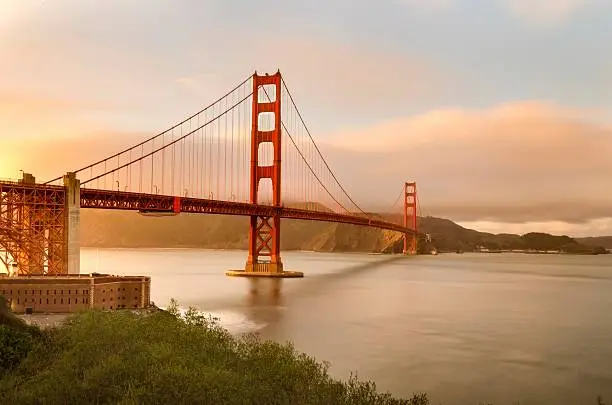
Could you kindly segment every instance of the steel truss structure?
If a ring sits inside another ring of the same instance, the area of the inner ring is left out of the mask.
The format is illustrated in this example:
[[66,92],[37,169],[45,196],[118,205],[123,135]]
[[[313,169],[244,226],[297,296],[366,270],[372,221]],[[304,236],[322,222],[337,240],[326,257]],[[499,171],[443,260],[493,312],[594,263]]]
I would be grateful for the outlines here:
[[45,274],[50,275],[64,274],[66,270],[66,260],[67,250],[65,234],[66,230],[65,221],[65,188],[56,186],[48,186],[18,182],[0,182],[0,259],[9,270],[21,275]]

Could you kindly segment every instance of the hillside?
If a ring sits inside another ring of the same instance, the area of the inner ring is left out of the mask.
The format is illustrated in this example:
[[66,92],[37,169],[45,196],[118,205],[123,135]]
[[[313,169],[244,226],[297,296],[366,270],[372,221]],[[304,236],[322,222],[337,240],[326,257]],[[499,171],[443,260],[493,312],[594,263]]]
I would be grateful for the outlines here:
[[[87,247],[195,247],[221,249],[248,249],[248,218],[235,216],[181,214],[177,216],[165,217],[145,217],[134,212],[103,210],[82,210],[81,215],[81,245]],[[383,251],[391,239],[399,237],[392,233],[375,229],[344,224],[291,220],[283,220],[282,229],[281,248],[285,250],[349,251]]]
[[[197,215],[185,214],[167,217],[147,217],[134,212],[103,210],[82,210],[81,215],[81,245],[87,247],[154,247],[192,247],[222,249],[247,249],[248,237],[248,221],[246,217],[212,215]],[[295,250],[359,252],[398,252],[402,250],[401,235],[389,231],[344,224],[291,220],[283,220],[281,246],[282,250]],[[431,235],[432,242],[428,244],[423,239],[419,244],[423,252],[428,251],[434,246],[441,251],[472,251],[480,246],[493,250],[506,249],[564,250],[576,253],[590,253],[596,245],[585,246],[568,237],[534,233],[521,236],[509,234],[496,235],[464,228],[447,219],[426,217],[418,219],[420,230]]]
[[558,250],[576,254],[607,253],[600,243],[584,244],[568,236],[559,236],[542,233],[528,233],[524,235],[506,234],[493,234],[465,228],[449,220],[431,217],[420,218],[420,229],[431,235],[433,245],[441,251],[473,251],[479,246],[493,251],[504,250],[534,250],[541,251]]
[[612,249],[612,236],[603,236],[599,237],[594,237],[576,238],[576,241],[585,245],[593,247],[601,246],[607,249]]

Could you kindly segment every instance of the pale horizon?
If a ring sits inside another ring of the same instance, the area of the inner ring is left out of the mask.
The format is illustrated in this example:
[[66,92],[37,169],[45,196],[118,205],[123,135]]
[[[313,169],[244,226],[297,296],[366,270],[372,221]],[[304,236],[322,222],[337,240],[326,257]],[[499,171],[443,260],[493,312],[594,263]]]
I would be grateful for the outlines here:
[[[404,181],[417,181],[422,214],[445,218],[483,232],[522,234],[535,231],[579,237],[612,235],[612,109],[612,59],[602,38],[611,35],[612,4],[598,1],[497,0],[473,6],[466,1],[384,0],[375,4],[348,0],[249,4],[237,1],[173,3],[133,1],[5,0],[0,5],[0,153],[0,178],[18,178],[21,169],[45,181],[99,159],[164,130],[214,100],[256,70],[270,73],[280,69],[323,153],[347,190],[366,209],[376,210],[394,200]],[[316,10],[324,6],[329,13],[321,16]]]

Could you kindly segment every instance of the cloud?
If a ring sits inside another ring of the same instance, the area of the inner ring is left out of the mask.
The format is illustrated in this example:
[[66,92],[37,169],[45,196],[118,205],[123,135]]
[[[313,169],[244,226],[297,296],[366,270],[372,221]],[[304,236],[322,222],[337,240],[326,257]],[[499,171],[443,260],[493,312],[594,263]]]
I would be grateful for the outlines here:
[[[530,101],[511,103],[481,110],[449,109],[437,110],[411,117],[400,118],[369,127],[332,134],[326,148],[335,167],[342,168],[341,179],[347,179],[358,200],[376,204],[383,200],[392,200],[403,181],[413,179],[417,181],[424,213],[465,221],[513,222],[554,221],[577,223],[592,219],[612,216],[612,196],[609,191],[612,173],[612,127],[593,119],[599,115],[589,110],[575,110],[547,102]],[[354,163],[347,166],[342,163],[350,160]]]
[[[602,4],[606,4],[606,0],[497,0],[502,9],[508,12],[515,17],[530,25],[537,26],[553,26],[564,22],[577,13],[590,6]],[[407,7],[411,10],[415,10],[428,13],[435,12],[443,12],[469,2],[462,2],[458,0],[394,0],[398,3]]]
[[225,55],[222,66],[215,66],[216,60],[209,59],[212,50],[204,49],[195,53],[195,58],[202,61],[193,64],[207,66],[206,71],[221,72],[216,76],[196,71],[177,79],[181,84],[209,92],[214,90],[220,93],[225,90],[239,78],[255,71],[272,73],[281,70],[291,90],[301,101],[301,107],[319,107],[359,111],[369,111],[386,108],[390,105],[413,101],[423,101],[434,97],[447,90],[452,80],[448,72],[443,72],[419,54],[408,55],[388,52],[361,44],[349,44],[318,39],[262,37],[246,49],[241,41],[232,42],[229,38],[224,47]]
[[444,11],[449,9],[455,6],[457,2],[456,0],[396,0],[396,2],[400,4],[419,11],[430,12],[435,12]]
[[17,116],[23,114],[39,114],[43,115],[68,113],[85,109],[100,109],[108,107],[107,105],[79,100],[75,100],[47,97],[30,93],[18,92],[0,91],[0,114]]
[[579,11],[591,5],[599,3],[597,0],[501,0],[502,6],[518,18],[532,25],[546,26],[558,24],[563,22]]
[[77,136],[97,129],[98,125],[90,118],[97,113],[109,109],[108,105],[86,101],[56,98],[31,93],[0,91],[0,139],[16,139],[33,138],[40,139],[46,137],[53,139]]
[[123,132],[108,130],[83,130],[76,133],[70,132],[61,134],[65,136],[33,138],[26,139],[20,138],[0,138],[0,177],[16,179],[20,176],[19,169],[33,174],[40,181],[46,181],[111,155],[148,137],[151,134]]
[[147,134],[113,130],[95,119],[96,114],[110,109],[110,105],[83,100],[55,98],[33,93],[25,93],[2,91],[0,95],[0,177],[9,178],[19,177],[18,169],[33,173],[38,179],[43,180],[57,176],[117,151],[144,138]]

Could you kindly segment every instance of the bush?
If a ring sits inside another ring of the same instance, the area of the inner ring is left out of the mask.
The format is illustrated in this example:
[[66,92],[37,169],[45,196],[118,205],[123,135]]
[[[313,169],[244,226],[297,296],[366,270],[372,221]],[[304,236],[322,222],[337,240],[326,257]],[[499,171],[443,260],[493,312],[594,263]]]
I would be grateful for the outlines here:
[[205,317],[192,309],[179,317],[175,301],[166,312],[140,314],[127,311],[115,312],[90,311],[73,316],[62,326],[49,331],[46,339],[38,340],[27,358],[13,371],[0,380],[0,403],[37,404],[43,397],[47,404],[81,403],[164,404],[373,404],[394,404],[423,405],[428,403],[426,395],[418,395],[409,400],[397,399],[388,394],[378,394],[374,383],[360,381],[354,376],[347,382],[336,381],[328,375],[328,365],[296,351],[292,345],[263,341],[253,334],[237,338],[219,326],[214,319]]
[[33,345],[33,338],[31,334],[25,331],[11,327],[6,325],[0,324],[0,376],[1,376],[15,368],[28,353],[31,349]]

